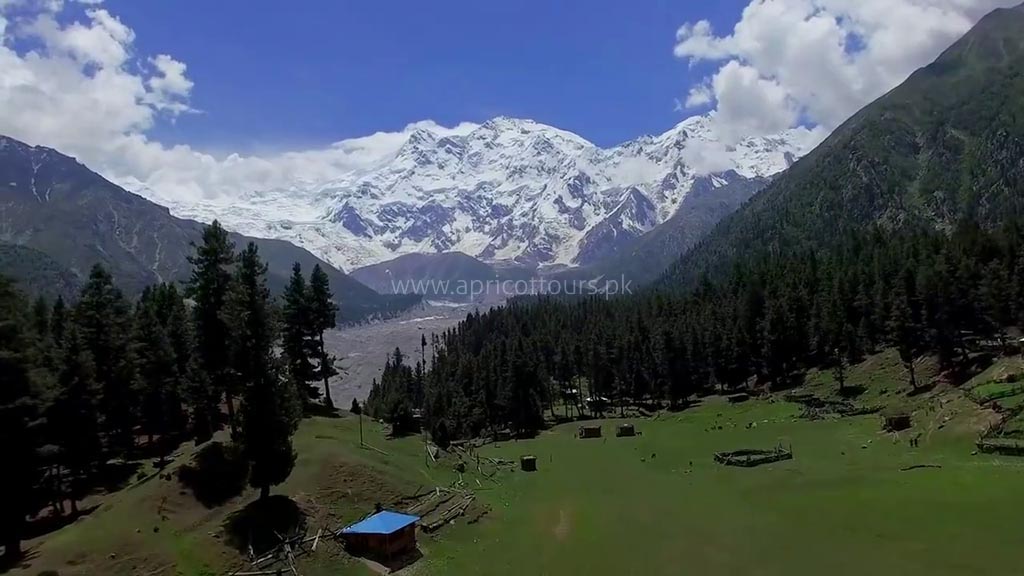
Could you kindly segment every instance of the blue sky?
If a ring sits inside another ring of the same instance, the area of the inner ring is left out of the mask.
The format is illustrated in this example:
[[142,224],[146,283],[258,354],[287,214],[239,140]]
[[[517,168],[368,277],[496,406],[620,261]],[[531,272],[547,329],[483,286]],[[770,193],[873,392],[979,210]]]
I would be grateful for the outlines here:
[[[863,106],[903,81],[913,70],[931,61],[993,7],[1017,4],[1020,0],[743,0],[702,1],[538,0],[511,3],[488,0],[269,3],[262,0],[0,0],[0,87],[0,134],[62,150],[130,189],[148,189],[163,198],[230,198],[252,189],[304,181],[328,181],[385,156],[400,136],[392,134],[414,121],[433,120],[449,126],[504,115],[530,118],[576,132],[604,147],[669,129],[685,116],[715,108],[707,145],[689,144],[691,159],[720,159],[722,148],[746,138],[802,128],[811,146]],[[327,143],[389,131],[335,148]],[[693,106],[677,111],[677,99]]]
[[150,134],[165,144],[183,143],[209,150],[249,152],[288,149],[321,144],[383,130],[396,130],[411,122],[430,118],[444,124],[484,120],[497,115],[528,117],[578,133],[600,145],[612,145],[644,134],[665,131],[685,115],[674,109],[674,101],[709,72],[702,66],[692,67],[672,55],[676,31],[683,22],[708,19],[719,29],[731,29],[748,0],[690,1],[657,0],[626,2],[619,0],[499,2],[484,0],[377,2],[271,2],[264,0],[168,1],[108,0],[105,6],[136,32],[134,47],[139,54],[166,53],[187,64],[189,78],[195,82],[189,104],[203,113],[180,116],[175,122],[161,122]]

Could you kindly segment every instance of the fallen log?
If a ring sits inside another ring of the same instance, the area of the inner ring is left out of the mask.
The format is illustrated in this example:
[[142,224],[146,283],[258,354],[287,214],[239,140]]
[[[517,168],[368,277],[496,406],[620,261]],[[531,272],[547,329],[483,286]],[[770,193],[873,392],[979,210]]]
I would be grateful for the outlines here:
[[370,449],[375,451],[386,456],[390,456],[390,454],[380,449],[368,444],[363,444],[362,447],[366,449]]
[[908,471],[917,469],[930,468],[940,469],[943,466],[936,464],[916,464],[918,465],[913,465],[900,468],[900,471]]

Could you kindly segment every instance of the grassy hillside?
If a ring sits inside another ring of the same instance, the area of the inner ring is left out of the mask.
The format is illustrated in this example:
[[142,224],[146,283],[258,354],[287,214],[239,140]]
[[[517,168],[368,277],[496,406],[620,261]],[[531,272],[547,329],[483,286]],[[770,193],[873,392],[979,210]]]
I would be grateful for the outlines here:
[[[800,417],[801,408],[778,397],[734,405],[714,396],[687,410],[635,421],[641,437],[576,440],[574,424],[557,427],[532,440],[506,442],[481,448],[481,456],[516,460],[525,453],[539,457],[536,474],[507,469],[491,481],[468,470],[463,481],[477,495],[476,523],[463,518],[433,534],[418,534],[423,557],[400,573],[423,575],[644,574],[879,575],[1009,574],[1019,572],[1019,512],[1024,503],[1024,470],[1014,458],[972,454],[974,440],[991,419],[991,412],[966,400],[960,391],[942,386],[911,396],[895,355],[884,352],[850,369],[849,384],[864,387],[857,402],[907,402],[914,414],[914,429],[895,435],[882,432],[878,415],[808,420]],[[27,564],[12,573],[29,575],[48,569],[62,574],[123,574],[214,575],[244,565],[241,553],[227,545],[229,520],[255,496],[250,491],[217,508],[204,509],[176,480],[153,476],[94,502],[100,507],[74,524],[30,543]],[[300,456],[294,475],[274,493],[289,495],[309,517],[310,527],[339,527],[364,515],[377,501],[401,509],[413,494],[449,485],[458,478],[452,455],[427,463],[419,436],[389,441],[380,425],[364,420],[366,442],[383,452],[359,448],[357,419],[306,419],[295,440]],[[370,574],[364,565],[330,540],[300,562],[302,575]],[[724,467],[712,461],[714,451],[768,447],[791,445],[795,459],[751,469]],[[802,392],[825,396],[835,391],[827,373],[811,373]],[[187,461],[193,448],[185,447],[175,465]],[[617,421],[600,421],[609,436]],[[942,468],[901,469],[922,463]]]

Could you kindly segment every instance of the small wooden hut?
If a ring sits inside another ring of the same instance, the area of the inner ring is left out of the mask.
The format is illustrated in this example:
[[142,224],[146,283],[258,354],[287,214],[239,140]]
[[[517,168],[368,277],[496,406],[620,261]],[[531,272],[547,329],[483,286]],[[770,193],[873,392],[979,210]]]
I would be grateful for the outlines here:
[[523,455],[520,460],[521,466],[522,471],[531,472],[535,472],[537,469],[537,460],[536,456],[530,455]]
[[578,432],[578,438],[583,439],[588,439],[599,438],[602,436],[601,425],[584,425],[579,427]]
[[911,414],[907,413],[891,413],[883,416],[883,429],[888,432],[899,432],[911,428],[912,424]]
[[616,437],[632,437],[636,435],[636,433],[634,425],[630,423],[619,424],[616,428]]
[[495,440],[501,442],[510,441],[512,438],[512,432],[507,429],[497,431],[495,436]]
[[350,554],[384,560],[390,560],[416,549],[416,538],[415,527],[420,517],[384,510],[342,529],[338,534]]

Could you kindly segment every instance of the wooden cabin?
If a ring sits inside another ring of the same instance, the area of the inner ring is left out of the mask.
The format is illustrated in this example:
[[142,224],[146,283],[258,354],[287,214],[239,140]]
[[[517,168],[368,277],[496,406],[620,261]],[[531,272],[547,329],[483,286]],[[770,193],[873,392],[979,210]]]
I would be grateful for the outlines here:
[[383,560],[392,560],[416,549],[416,524],[420,517],[384,510],[342,529],[338,534],[344,543],[347,551],[354,555]]
[[636,435],[636,433],[634,425],[630,423],[624,423],[618,425],[616,429],[616,437],[632,437]]
[[911,414],[906,413],[901,413],[897,414],[891,414],[883,416],[883,429],[888,432],[899,432],[911,428],[912,424]]
[[578,432],[578,438],[587,439],[600,438],[602,435],[601,426],[597,425],[584,425],[579,427]]

